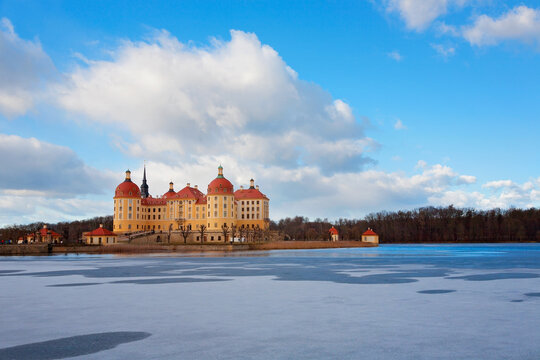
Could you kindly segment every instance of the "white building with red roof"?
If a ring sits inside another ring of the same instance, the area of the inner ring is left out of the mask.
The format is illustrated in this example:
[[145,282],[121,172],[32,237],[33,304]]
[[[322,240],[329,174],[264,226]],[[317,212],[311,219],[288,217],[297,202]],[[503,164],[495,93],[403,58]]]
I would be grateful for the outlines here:
[[117,235],[111,231],[104,228],[102,223],[98,228],[89,232],[84,233],[83,236],[86,244],[91,245],[111,245],[116,244]]
[[379,236],[370,228],[368,228],[362,235],[362,242],[376,243],[377,245],[379,242]]
[[329,229],[329,230],[331,241],[333,241],[334,242],[339,240],[339,233],[337,229],[333,226]]
[[34,233],[27,234],[26,239],[27,243],[41,242],[46,243],[61,243],[61,235],[53,230],[48,228],[46,224],[39,230]]

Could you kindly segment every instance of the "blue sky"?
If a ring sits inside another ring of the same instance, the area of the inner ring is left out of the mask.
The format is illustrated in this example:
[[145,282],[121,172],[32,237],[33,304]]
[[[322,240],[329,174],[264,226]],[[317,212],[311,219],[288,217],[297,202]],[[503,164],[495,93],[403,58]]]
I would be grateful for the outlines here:
[[313,217],[359,217],[373,211],[405,209],[429,205],[453,205],[481,208],[540,205],[540,154],[537,139],[540,132],[540,9],[534,1],[461,0],[303,1],[158,2],[134,1],[4,1],[0,2],[0,163],[3,172],[10,172],[0,180],[0,224],[67,220],[111,213],[113,188],[123,179],[123,170],[130,168],[139,183],[143,161],[147,161],[152,195],[164,194],[171,179],[179,190],[187,181],[205,188],[222,162],[227,177],[238,187],[253,177],[272,201],[271,218],[299,215]]

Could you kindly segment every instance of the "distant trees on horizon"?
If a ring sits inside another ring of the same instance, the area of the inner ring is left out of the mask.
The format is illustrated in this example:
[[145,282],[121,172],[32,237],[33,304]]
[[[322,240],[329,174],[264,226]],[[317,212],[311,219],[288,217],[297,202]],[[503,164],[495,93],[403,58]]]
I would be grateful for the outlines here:
[[332,223],[326,219],[316,219],[312,221],[304,217],[285,218],[277,222],[271,221],[270,229],[282,232],[284,236],[296,240],[324,240],[329,239],[328,229],[333,225],[338,229],[341,240],[361,240],[361,235],[369,226],[380,236],[381,243],[453,242],[540,242],[540,209],[507,209],[478,210],[469,208],[456,208],[452,206],[446,207],[424,207],[412,210],[392,212],[385,211],[369,214],[363,219],[340,219]]
[[[382,243],[451,242],[540,242],[540,209],[503,209],[481,210],[449,206],[447,207],[423,207],[412,210],[392,212],[384,211],[370,214],[362,219],[340,219],[334,222],[324,219],[310,220],[306,217],[298,216],[270,222],[270,229],[279,232],[280,238],[299,241],[330,240],[329,229],[333,226],[337,227],[341,240],[360,240],[363,232],[370,226],[379,236]],[[0,228],[0,240],[11,239],[16,242],[19,237],[41,229],[44,224],[62,235],[64,242],[73,243],[82,237],[82,233],[97,228],[102,223],[106,229],[113,229],[113,216],[103,216],[89,219],[70,222],[50,223],[37,222],[25,225],[13,225]]]

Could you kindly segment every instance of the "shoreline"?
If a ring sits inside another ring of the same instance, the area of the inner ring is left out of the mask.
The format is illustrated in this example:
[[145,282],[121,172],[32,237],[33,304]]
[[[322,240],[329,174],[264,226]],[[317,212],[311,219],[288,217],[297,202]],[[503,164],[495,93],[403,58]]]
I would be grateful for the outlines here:
[[54,245],[50,247],[46,244],[5,245],[0,247],[0,256],[25,256],[65,254],[76,254],[80,253],[89,254],[132,254],[173,253],[216,252],[231,252],[281,250],[294,250],[317,249],[373,247],[375,247],[379,245],[357,241],[340,241],[336,242],[322,241],[279,241],[281,242],[259,243],[229,244],[202,244],[198,243],[184,244],[118,244],[105,246],[103,245]]

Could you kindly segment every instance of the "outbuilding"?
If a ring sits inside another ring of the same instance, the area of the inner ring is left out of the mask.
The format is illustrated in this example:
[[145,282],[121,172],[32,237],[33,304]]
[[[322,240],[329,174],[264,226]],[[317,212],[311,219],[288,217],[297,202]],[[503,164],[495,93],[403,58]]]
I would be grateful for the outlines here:
[[379,242],[379,236],[370,228],[368,228],[362,235],[362,242],[366,242],[378,244]]
[[100,224],[100,227],[92,231],[82,234],[85,239],[85,243],[89,245],[109,245],[116,244],[117,234],[107,229],[103,228],[103,224]]
[[339,240],[339,233],[337,229],[333,226],[332,227],[329,231],[330,235],[330,238],[333,243],[334,242]]

